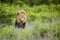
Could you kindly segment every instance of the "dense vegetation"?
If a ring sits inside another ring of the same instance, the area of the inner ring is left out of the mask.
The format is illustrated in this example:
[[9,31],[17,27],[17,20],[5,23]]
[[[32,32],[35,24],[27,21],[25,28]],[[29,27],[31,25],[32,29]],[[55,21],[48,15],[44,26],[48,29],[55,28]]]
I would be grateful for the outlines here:
[[[0,40],[60,40],[60,0],[0,0]],[[25,29],[17,28],[14,26],[16,18],[16,13],[18,10],[22,10],[22,9],[26,11],[27,20],[26,27]]]

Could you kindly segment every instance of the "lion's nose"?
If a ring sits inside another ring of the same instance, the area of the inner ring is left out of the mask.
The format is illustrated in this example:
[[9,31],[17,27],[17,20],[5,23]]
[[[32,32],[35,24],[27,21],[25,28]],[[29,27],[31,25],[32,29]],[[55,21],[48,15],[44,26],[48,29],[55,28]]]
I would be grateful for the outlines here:
[[22,18],[23,18],[23,17],[22,16]]

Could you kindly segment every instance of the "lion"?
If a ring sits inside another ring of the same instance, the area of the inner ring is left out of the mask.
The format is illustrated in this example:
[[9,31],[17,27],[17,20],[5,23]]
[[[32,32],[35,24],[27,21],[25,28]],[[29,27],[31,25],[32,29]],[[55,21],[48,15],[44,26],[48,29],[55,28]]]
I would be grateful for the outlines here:
[[19,11],[17,11],[16,16],[15,26],[22,27],[20,28],[25,28],[26,22],[26,12],[23,10]]

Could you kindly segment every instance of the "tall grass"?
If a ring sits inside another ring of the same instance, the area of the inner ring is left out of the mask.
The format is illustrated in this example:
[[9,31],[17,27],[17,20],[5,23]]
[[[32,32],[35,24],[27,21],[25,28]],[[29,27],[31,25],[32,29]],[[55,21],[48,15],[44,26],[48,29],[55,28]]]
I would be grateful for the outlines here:
[[[3,22],[4,21],[4,23],[6,23],[5,25],[2,24],[2,25],[0,24],[0,40],[60,40],[60,31],[59,30],[60,30],[60,5],[54,5],[54,4],[52,4],[48,6],[47,5],[33,6],[33,7],[28,7],[27,5],[25,5],[21,7],[19,5],[16,6],[15,5],[9,5],[10,4],[2,3],[2,4],[0,4],[1,6],[0,6],[0,13],[1,15],[0,16],[1,18],[0,18],[0,22]],[[21,10],[24,9],[26,11],[26,16],[27,16],[27,23],[26,23],[26,26],[25,29],[18,28],[14,26],[15,20],[16,19],[16,13],[18,10]],[[7,23],[9,23],[9,25]],[[2,21],[2,20],[4,20]],[[10,22],[12,22],[10,23]],[[7,22],[8,21],[8,22]]]

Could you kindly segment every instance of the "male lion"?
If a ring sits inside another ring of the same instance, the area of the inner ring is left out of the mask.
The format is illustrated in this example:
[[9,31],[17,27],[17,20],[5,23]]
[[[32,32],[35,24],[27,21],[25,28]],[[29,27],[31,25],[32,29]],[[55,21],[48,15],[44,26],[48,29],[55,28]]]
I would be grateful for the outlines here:
[[16,16],[15,26],[23,28],[25,28],[26,20],[26,12],[23,10],[19,11],[17,11]]

